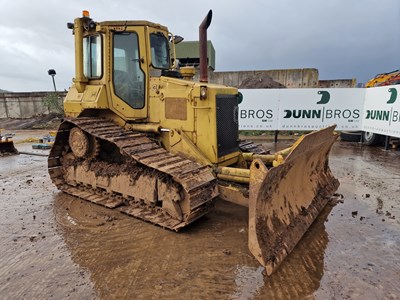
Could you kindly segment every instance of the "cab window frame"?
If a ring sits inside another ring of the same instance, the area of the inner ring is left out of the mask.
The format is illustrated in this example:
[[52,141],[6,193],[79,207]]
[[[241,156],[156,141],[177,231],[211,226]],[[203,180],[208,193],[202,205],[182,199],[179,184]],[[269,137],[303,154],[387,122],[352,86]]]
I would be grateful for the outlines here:
[[[104,74],[104,62],[103,55],[104,51],[103,46],[103,36],[100,34],[92,34],[94,35],[83,36],[83,72],[85,77],[89,79],[93,79],[97,80],[102,78]],[[99,49],[100,53],[96,52],[94,56],[93,54],[94,50],[92,46],[93,45],[92,40],[97,38],[100,42],[95,44],[99,46],[94,49]],[[96,71],[100,71],[98,75],[93,73],[94,62],[97,67]],[[89,46],[89,49],[86,47]]]
[[[171,66],[171,55],[170,51],[169,42],[167,38],[162,32],[158,31],[155,31],[150,33],[150,45],[151,65],[154,69],[169,70]],[[156,64],[156,59],[157,57],[155,51],[153,53],[152,40],[153,42],[152,37],[162,37],[165,42],[166,48],[166,54],[167,56],[165,61],[164,62],[168,65],[162,65],[160,66]]]
[[[140,49],[139,34],[134,31],[125,31],[123,32],[114,32],[112,36],[112,81],[114,94],[130,107],[134,109],[143,109],[146,105],[146,85],[147,75],[142,65]],[[136,45],[130,45],[131,48],[116,47],[116,44],[123,41],[116,41],[117,37],[126,36],[132,36],[133,34]],[[138,88],[130,87],[132,88],[127,88],[127,92],[122,92],[123,86],[122,81],[126,81],[126,84],[133,84],[134,81]],[[116,61],[117,57],[121,58],[125,61],[123,65],[124,71],[115,67],[119,65]],[[142,94],[137,98],[130,98],[134,96],[133,90],[139,91]],[[129,74],[129,70],[136,70],[137,80],[133,81],[135,74]],[[128,58],[127,49],[137,53],[131,53],[134,57]],[[129,66],[127,63],[128,60],[138,64],[137,66]],[[115,56],[117,51],[124,51],[124,56]],[[126,72],[126,76],[117,76],[116,74]],[[139,105],[134,104],[139,102]]]

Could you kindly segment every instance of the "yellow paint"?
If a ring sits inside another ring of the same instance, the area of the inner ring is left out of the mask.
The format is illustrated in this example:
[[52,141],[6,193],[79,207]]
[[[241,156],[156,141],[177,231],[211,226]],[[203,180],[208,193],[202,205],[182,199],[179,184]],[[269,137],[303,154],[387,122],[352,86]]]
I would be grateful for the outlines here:
[[241,177],[249,178],[250,176],[250,170],[248,169],[235,168],[225,167],[221,167],[217,169],[217,173],[220,174],[236,176]]

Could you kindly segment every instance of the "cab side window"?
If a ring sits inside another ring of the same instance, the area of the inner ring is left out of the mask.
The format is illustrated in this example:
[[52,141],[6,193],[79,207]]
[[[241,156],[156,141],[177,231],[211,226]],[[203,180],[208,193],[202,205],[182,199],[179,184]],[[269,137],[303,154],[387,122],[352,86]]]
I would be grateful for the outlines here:
[[91,79],[102,78],[102,56],[101,37],[99,34],[94,36],[88,36],[83,39],[83,57],[84,67],[83,65],[84,72],[84,76]]
[[167,38],[160,32],[156,32],[158,33],[151,33],[150,36],[151,55],[152,61],[152,65],[154,68],[161,69],[169,69],[170,65],[169,46]]

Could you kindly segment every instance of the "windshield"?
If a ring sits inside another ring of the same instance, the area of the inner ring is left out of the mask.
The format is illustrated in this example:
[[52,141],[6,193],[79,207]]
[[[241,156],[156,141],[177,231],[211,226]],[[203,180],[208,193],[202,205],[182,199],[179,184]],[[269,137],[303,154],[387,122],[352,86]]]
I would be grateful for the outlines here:
[[154,68],[163,69],[169,69],[170,65],[169,50],[169,46],[167,38],[160,32],[156,32],[158,33],[151,33],[150,36],[151,54],[152,60],[152,64]]

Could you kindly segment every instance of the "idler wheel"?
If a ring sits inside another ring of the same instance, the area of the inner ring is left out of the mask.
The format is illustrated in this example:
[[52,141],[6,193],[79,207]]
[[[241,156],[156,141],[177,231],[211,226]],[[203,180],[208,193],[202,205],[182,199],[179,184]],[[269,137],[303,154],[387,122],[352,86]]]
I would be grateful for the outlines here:
[[71,129],[69,137],[69,144],[73,153],[76,157],[82,158],[88,155],[89,154],[90,146],[89,139],[87,135],[79,128],[75,127]]

